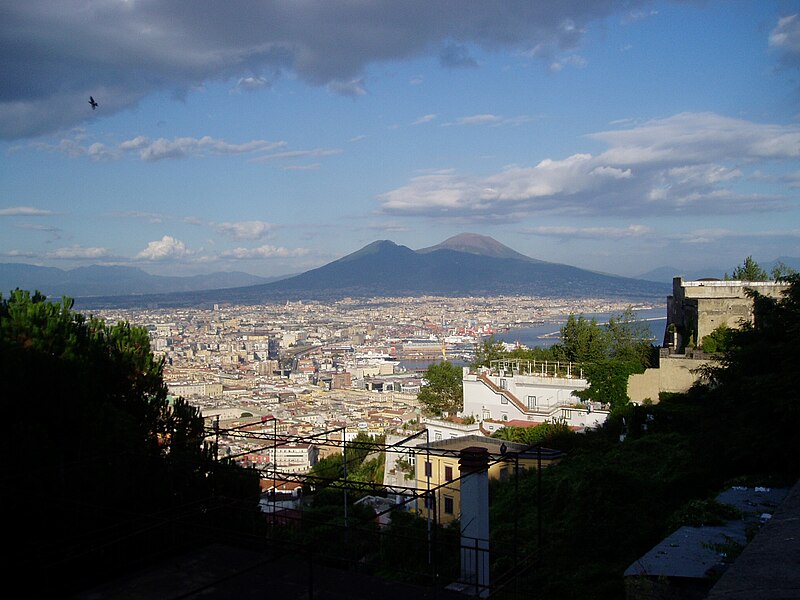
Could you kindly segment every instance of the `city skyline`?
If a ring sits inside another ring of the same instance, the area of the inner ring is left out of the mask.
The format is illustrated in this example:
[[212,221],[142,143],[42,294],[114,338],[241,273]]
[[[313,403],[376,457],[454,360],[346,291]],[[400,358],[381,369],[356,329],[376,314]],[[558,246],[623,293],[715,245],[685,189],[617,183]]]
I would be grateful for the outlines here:
[[736,267],[748,254],[763,262],[800,254],[800,78],[800,3],[795,1],[711,2],[477,2],[368,2],[353,4],[259,2],[193,3],[183,6],[144,2],[32,2],[3,6],[0,33],[4,62],[0,106],[0,260],[68,268],[93,264],[133,265],[155,274],[186,275],[223,270],[270,276],[301,272],[328,263],[381,238],[419,250],[466,230],[489,236],[529,257],[622,275],[636,275],[664,265],[691,270]]

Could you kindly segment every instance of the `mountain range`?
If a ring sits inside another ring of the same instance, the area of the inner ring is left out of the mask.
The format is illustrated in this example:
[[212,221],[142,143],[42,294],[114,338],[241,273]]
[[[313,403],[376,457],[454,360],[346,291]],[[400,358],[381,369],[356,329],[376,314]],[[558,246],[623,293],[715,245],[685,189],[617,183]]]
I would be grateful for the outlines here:
[[[6,292],[15,288],[38,290],[51,297],[71,296],[79,307],[92,308],[115,306],[195,306],[214,303],[254,304],[275,301],[353,297],[438,295],[463,296],[533,295],[555,297],[611,297],[635,299],[662,299],[670,292],[672,277],[680,275],[687,279],[722,276],[718,269],[689,271],[663,266],[632,279],[539,260],[524,255],[487,236],[464,232],[439,244],[416,251],[388,240],[375,241],[355,252],[318,268],[297,275],[267,278],[240,272],[219,272],[188,277],[150,275],[140,269],[122,266],[92,266],[67,270],[16,263],[0,263],[0,291]],[[761,266],[769,271],[778,261],[800,271],[800,258],[780,257]]]
[[119,266],[104,266],[96,265],[68,270],[18,263],[0,263],[0,291],[7,292],[16,288],[28,290],[38,290],[48,296],[57,297],[64,295],[72,297],[101,296],[114,296],[196,291],[247,286],[273,281],[278,278],[264,278],[240,272],[221,272],[185,277],[151,275],[138,268]]
[[669,285],[600,273],[567,265],[536,260],[519,253],[489,237],[473,234],[459,234],[437,245],[416,251],[388,240],[375,241],[355,252],[316,269],[268,283],[227,289],[120,297],[80,298],[75,302],[79,307],[94,308],[109,306],[151,306],[168,307],[209,305],[213,303],[252,304],[291,300],[314,300],[355,297],[437,295],[448,296],[480,296],[521,295],[557,297],[606,297],[663,300],[670,289]]

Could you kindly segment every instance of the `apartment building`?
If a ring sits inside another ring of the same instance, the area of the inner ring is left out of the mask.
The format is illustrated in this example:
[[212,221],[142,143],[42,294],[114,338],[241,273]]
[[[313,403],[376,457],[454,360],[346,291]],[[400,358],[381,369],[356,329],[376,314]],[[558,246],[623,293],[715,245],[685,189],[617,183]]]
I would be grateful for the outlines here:
[[506,480],[518,470],[536,469],[539,465],[543,468],[559,461],[563,454],[556,450],[545,448],[537,449],[526,445],[478,435],[466,435],[417,445],[415,452],[415,478],[417,491],[431,490],[431,495],[421,497],[417,502],[417,511],[423,516],[431,515],[438,523],[445,524],[459,518],[461,514],[461,505],[459,453],[466,448],[484,447],[489,454],[488,479]]
[[572,427],[590,428],[604,422],[609,413],[600,403],[582,403],[572,392],[586,389],[589,385],[580,368],[570,363],[546,361],[502,360],[493,361],[490,368],[482,368],[476,371],[465,370],[463,381],[464,406],[461,414],[484,424],[484,429],[491,434],[508,422],[519,421],[542,423],[547,421],[562,420]]

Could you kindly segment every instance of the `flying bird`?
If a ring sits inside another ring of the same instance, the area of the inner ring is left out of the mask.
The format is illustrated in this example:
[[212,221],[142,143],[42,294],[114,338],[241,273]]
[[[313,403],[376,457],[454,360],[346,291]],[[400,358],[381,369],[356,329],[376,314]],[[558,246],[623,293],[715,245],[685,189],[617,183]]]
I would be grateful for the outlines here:
[[88,101],[92,108],[92,110],[95,110],[97,108],[98,104],[91,95]]

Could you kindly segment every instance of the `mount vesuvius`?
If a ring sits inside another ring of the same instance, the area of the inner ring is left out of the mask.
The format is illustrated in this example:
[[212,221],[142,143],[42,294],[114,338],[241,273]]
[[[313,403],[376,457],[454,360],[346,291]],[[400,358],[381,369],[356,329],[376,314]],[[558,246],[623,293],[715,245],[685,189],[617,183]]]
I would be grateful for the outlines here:
[[93,306],[146,304],[165,306],[194,305],[213,302],[241,304],[255,304],[275,301],[353,297],[439,295],[444,296],[484,296],[517,295],[557,297],[655,298],[663,300],[670,288],[663,284],[600,273],[562,264],[540,261],[521,254],[487,236],[466,233],[452,237],[437,245],[416,251],[388,240],[376,241],[349,255],[301,274],[265,284],[219,290],[119,298],[87,299],[79,304]]

